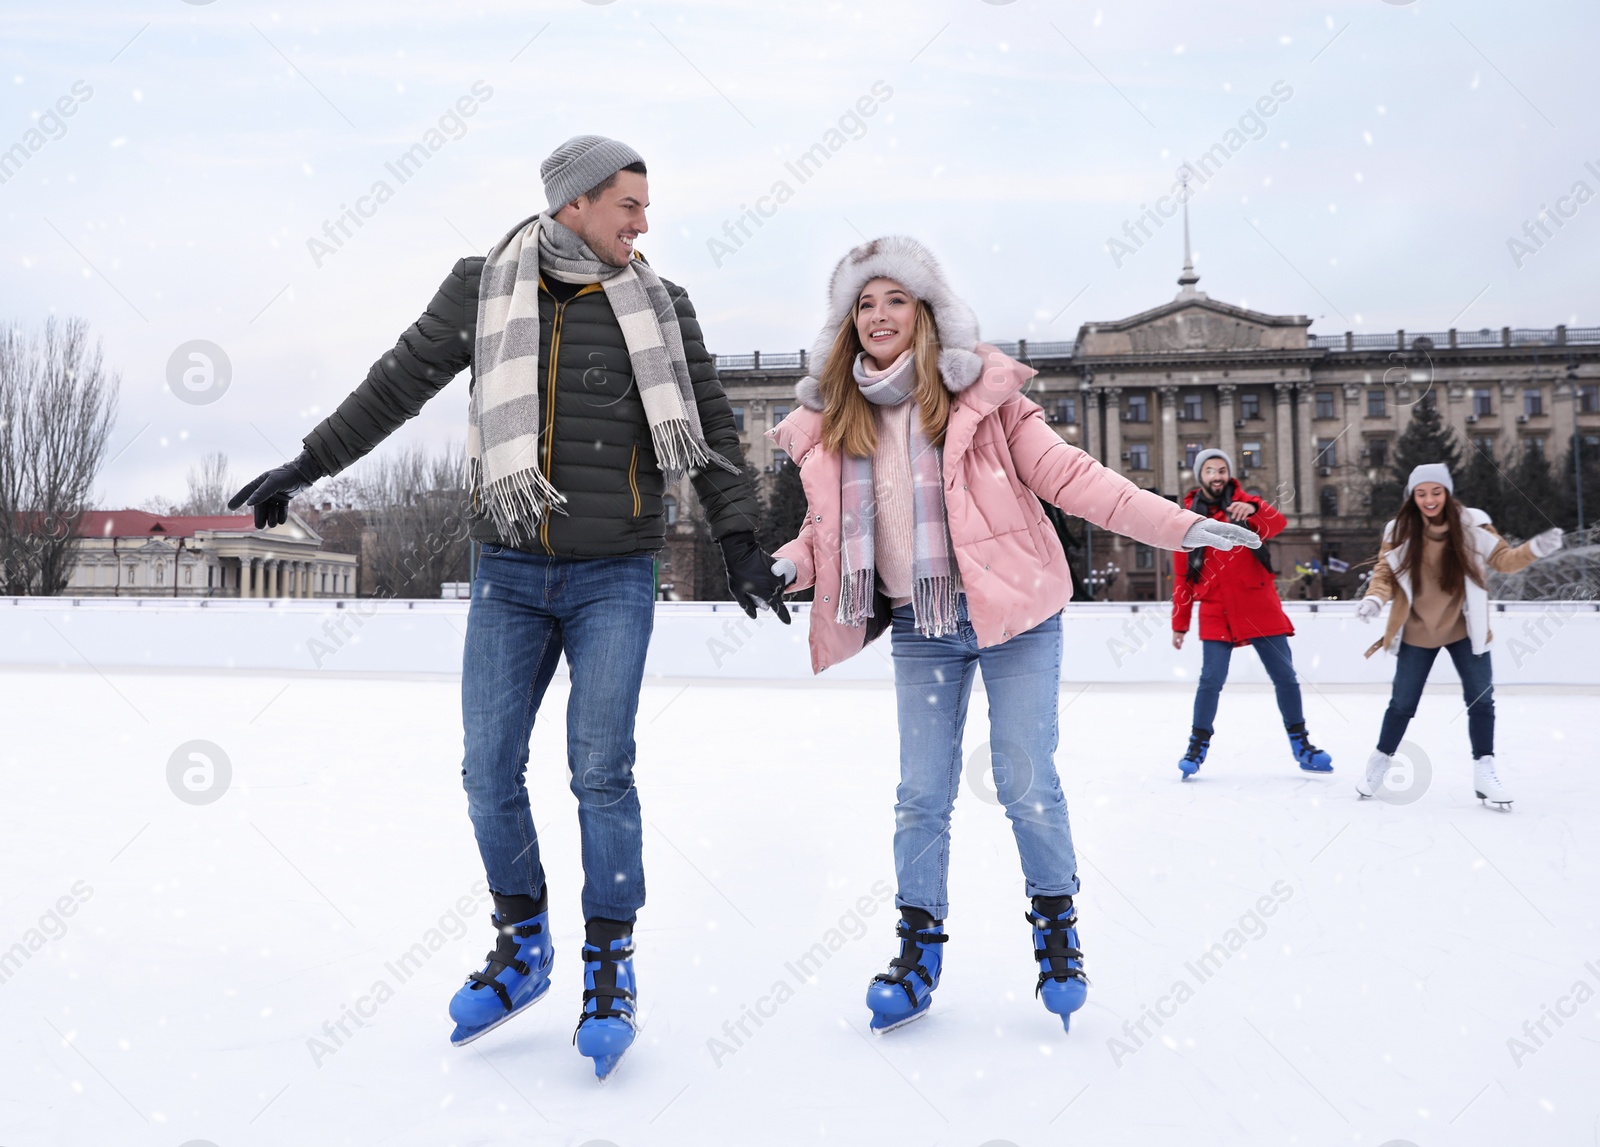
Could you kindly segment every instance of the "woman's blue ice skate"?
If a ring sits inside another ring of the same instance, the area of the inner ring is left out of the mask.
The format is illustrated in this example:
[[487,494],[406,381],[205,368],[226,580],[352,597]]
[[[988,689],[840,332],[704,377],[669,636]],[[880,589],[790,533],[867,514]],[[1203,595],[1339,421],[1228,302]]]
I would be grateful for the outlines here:
[[868,988],[866,1003],[872,1013],[870,1028],[880,1035],[910,1022],[925,1014],[931,1004],[932,992],[938,985],[942,963],[941,947],[947,940],[941,921],[935,921],[929,913],[913,907],[901,907],[902,918],[897,925],[897,934],[902,942],[900,954],[891,960],[889,972],[876,975]]
[[1083,954],[1078,947],[1077,918],[1071,897],[1034,897],[1032,910],[1025,917],[1033,927],[1033,943],[1040,970],[1036,993],[1049,1011],[1060,1016],[1065,1030],[1070,1031],[1070,1014],[1083,1007],[1086,1000],[1088,982],[1083,972]]

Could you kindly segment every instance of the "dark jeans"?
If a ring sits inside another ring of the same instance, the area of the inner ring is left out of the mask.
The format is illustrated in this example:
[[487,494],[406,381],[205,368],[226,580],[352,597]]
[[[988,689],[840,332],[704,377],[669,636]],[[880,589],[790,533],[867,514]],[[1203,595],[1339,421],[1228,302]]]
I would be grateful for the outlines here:
[[[1275,688],[1278,707],[1285,726],[1292,726],[1304,722],[1301,693],[1293,666],[1288,638],[1285,634],[1251,639],[1251,644],[1258,654]],[[1196,728],[1212,731],[1220,694],[1228,675],[1233,647],[1228,641],[1203,641],[1203,662],[1194,704],[1192,724]]]
[[577,799],[585,884],[581,901],[585,917],[632,921],[644,901],[641,813],[632,775],[635,753],[634,729],[645,658],[654,620],[654,576],[651,556],[585,560],[544,557],[497,545],[484,545],[473,589],[466,634],[462,684],[465,753],[462,771],[469,811],[491,890],[502,894],[540,896],[545,880],[525,780],[533,721],[564,651],[572,683],[567,704],[567,755],[571,789]]
[[[1468,733],[1474,759],[1494,754],[1494,714],[1491,654],[1472,654],[1470,638],[1464,638],[1441,648],[1449,653],[1461,680],[1468,717]],[[1425,648],[1402,643],[1399,650],[1390,703],[1385,714],[1377,747],[1380,752],[1394,755],[1416,709],[1439,648]]]

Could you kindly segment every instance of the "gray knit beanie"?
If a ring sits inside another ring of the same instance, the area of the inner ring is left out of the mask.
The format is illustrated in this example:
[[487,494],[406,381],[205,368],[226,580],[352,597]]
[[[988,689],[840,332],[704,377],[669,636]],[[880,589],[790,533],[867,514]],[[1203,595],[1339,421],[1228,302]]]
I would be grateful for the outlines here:
[[1447,466],[1443,463],[1419,464],[1411,472],[1408,478],[1406,488],[1406,497],[1410,497],[1415,488],[1422,483],[1436,483],[1444,487],[1453,496],[1453,479]]
[[1200,451],[1196,454],[1192,468],[1197,480],[1202,466],[1208,460],[1214,458],[1220,459],[1227,464],[1230,477],[1235,476],[1235,469],[1231,457],[1225,452],[1219,449],[1211,448]]
[[547,211],[552,213],[567,205],[620,170],[632,164],[645,162],[639,154],[622,142],[597,135],[579,135],[571,138],[559,146],[541,163],[540,170],[547,198]]

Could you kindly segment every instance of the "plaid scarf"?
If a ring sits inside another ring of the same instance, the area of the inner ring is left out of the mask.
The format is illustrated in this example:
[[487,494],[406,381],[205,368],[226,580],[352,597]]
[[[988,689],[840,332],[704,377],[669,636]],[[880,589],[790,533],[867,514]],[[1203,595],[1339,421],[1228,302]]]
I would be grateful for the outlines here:
[[476,380],[469,409],[467,447],[473,504],[486,512],[505,540],[532,539],[535,527],[549,512],[560,512],[565,499],[539,468],[540,402],[538,283],[541,270],[566,283],[601,283],[622,332],[651,433],[658,466],[669,472],[715,463],[736,474],[740,469],[708,447],[703,435],[673,303],[658,275],[639,258],[620,268],[601,262],[576,233],[550,218],[538,214],[518,224],[487,254],[480,283],[475,350]]
[[[939,637],[955,632],[960,581],[951,548],[943,494],[941,449],[928,440],[916,408],[908,419],[909,451],[913,480],[913,607],[917,630],[927,637]],[[841,467],[842,571],[837,620],[846,626],[859,626],[872,616],[876,580],[874,561],[874,531],[877,515],[872,458],[844,454]],[[868,376],[862,354],[855,359],[854,376],[863,396],[876,405],[895,405],[910,400],[916,377],[914,356],[908,354],[884,375]]]

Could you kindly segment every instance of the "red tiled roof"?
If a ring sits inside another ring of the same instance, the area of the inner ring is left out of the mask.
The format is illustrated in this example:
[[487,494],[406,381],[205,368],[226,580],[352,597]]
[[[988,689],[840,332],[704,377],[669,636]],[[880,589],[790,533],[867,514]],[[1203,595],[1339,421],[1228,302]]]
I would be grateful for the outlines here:
[[162,516],[136,510],[96,511],[84,512],[76,531],[77,537],[192,537],[197,531],[229,531],[254,530],[254,514],[195,516]]

